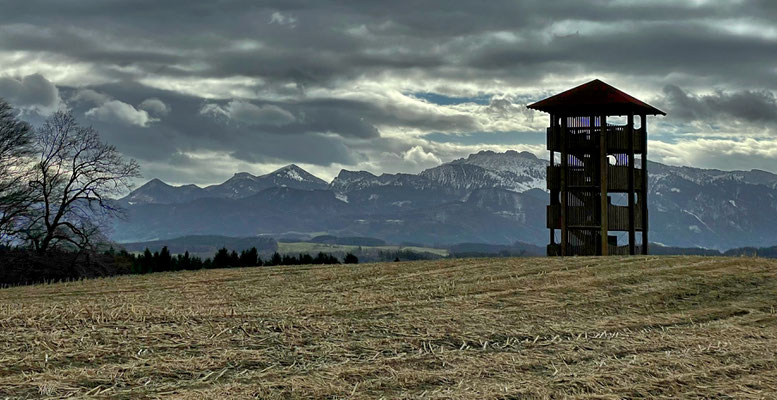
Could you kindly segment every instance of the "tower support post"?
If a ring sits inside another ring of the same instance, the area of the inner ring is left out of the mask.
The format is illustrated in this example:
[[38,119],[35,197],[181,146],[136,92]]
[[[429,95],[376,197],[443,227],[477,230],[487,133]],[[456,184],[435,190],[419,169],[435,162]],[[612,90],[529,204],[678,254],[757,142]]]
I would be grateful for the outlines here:
[[600,252],[604,257],[609,254],[608,233],[608,174],[609,164],[607,148],[607,134],[606,115],[600,115],[600,152],[599,156],[600,160],[600,216],[601,214],[600,223],[601,248]]
[[642,223],[642,254],[647,255],[648,253],[648,233],[649,227],[648,208],[648,204],[647,200],[648,196],[648,180],[647,157],[647,118],[646,114],[640,114],[641,124],[641,128],[643,132],[642,141],[641,166],[642,171],[641,194],[641,199]]
[[628,144],[628,218],[629,254],[634,255],[636,254],[635,249],[635,198],[635,187],[634,183],[635,167],[634,157],[635,153],[634,146],[633,130],[634,122],[634,114],[629,112],[626,130],[627,130]]
[[[550,122],[549,126],[551,131],[548,140],[549,141],[555,136],[556,130],[555,122],[555,118],[552,113],[550,116]],[[549,230],[550,230],[550,249],[553,249],[555,244],[555,230],[552,224]],[[554,197],[558,195],[556,191],[549,187],[549,193],[550,199],[549,204],[552,205],[556,204]],[[549,171],[553,171],[553,169],[555,162],[555,151],[550,149],[550,167]],[[551,255],[557,255],[556,253]]]
[[568,125],[566,116],[561,116],[561,132],[560,136],[561,146],[561,171],[560,175],[561,197],[561,208],[560,212],[561,226],[561,256],[567,256],[568,238],[567,215],[568,195],[566,178],[567,178],[568,167],[567,140],[568,142],[567,125]]

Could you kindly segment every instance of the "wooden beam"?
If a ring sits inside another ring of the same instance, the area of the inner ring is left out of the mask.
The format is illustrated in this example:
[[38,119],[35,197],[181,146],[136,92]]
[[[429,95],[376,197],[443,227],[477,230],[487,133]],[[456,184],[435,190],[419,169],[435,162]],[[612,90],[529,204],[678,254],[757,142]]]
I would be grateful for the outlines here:
[[600,210],[601,216],[600,221],[601,251],[601,255],[605,256],[608,255],[608,179],[609,159],[608,161],[606,115],[601,115],[600,118],[600,201]]
[[647,117],[645,113],[640,116],[641,120],[641,126],[643,131],[642,144],[641,166],[642,170],[641,200],[642,222],[642,254],[647,255],[648,253],[648,220],[648,181],[647,158]]
[[[555,126],[555,118],[552,113],[550,116],[550,120],[551,138],[554,134]],[[552,171],[555,161],[555,152],[552,150],[550,150],[550,161],[549,165],[551,167],[549,171]],[[555,244],[555,229],[552,227],[550,227],[550,244],[551,246]],[[553,189],[549,190],[550,199],[549,204],[552,205],[554,204],[554,195],[558,195]],[[550,174],[548,174],[546,179],[549,179]],[[546,213],[548,212],[546,209]]]
[[567,132],[567,120],[566,116],[561,116],[561,130],[560,134],[561,146],[561,172],[560,176],[561,196],[561,210],[560,214],[561,224],[561,256],[567,256],[568,234],[567,222],[566,220],[568,197],[566,180],[568,159],[567,148],[567,141],[568,137]]
[[628,224],[629,232],[629,255],[635,255],[635,208],[634,199],[635,193],[634,180],[635,168],[634,157],[635,153],[634,148],[633,127],[634,123],[634,114],[629,112],[627,126],[628,148],[628,164],[628,216],[629,220]]

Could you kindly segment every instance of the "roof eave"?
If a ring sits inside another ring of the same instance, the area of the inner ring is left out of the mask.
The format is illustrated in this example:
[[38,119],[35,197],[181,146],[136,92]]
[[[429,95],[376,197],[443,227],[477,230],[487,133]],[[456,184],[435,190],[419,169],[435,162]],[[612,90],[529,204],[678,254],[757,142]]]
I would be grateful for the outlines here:
[[[538,106],[534,103],[526,106],[527,108],[551,114],[579,114],[583,115],[591,112],[591,110],[599,110],[603,108],[610,110],[604,113],[613,112],[607,115],[627,115],[630,111],[637,115],[643,114],[655,116],[657,115],[666,116],[666,113],[654,107],[650,106],[648,108],[642,107],[629,107],[627,106],[621,109],[619,107],[610,105],[608,106],[597,106],[593,105],[589,106],[571,107],[546,107]],[[631,110],[628,108],[634,108]]]

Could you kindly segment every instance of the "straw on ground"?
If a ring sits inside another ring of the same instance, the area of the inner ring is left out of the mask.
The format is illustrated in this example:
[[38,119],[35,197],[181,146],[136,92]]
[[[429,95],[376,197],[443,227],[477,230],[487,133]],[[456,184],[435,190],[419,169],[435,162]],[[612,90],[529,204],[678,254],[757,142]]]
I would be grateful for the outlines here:
[[62,397],[66,396],[219,398],[232,397],[283,398],[484,398],[488,399],[562,397],[618,398],[649,397],[694,397],[775,398],[777,390],[777,261],[748,258],[646,257],[612,258],[481,259],[343,266],[253,268],[154,274],[0,290],[0,397]]

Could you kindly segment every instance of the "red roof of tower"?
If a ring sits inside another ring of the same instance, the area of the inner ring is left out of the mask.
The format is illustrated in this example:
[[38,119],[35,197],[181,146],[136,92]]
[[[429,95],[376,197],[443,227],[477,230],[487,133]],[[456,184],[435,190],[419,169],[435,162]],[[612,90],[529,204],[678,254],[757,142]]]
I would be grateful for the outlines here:
[[574,115],[597,115],[601,113],[608,115],[625,115],[631,112],[637,115],[641,114],[656,115],[666,115],[664,112],[627,94],[600,80],[597,79],[550,97],[527,106],[529,108],[550,113],[554,113]]

